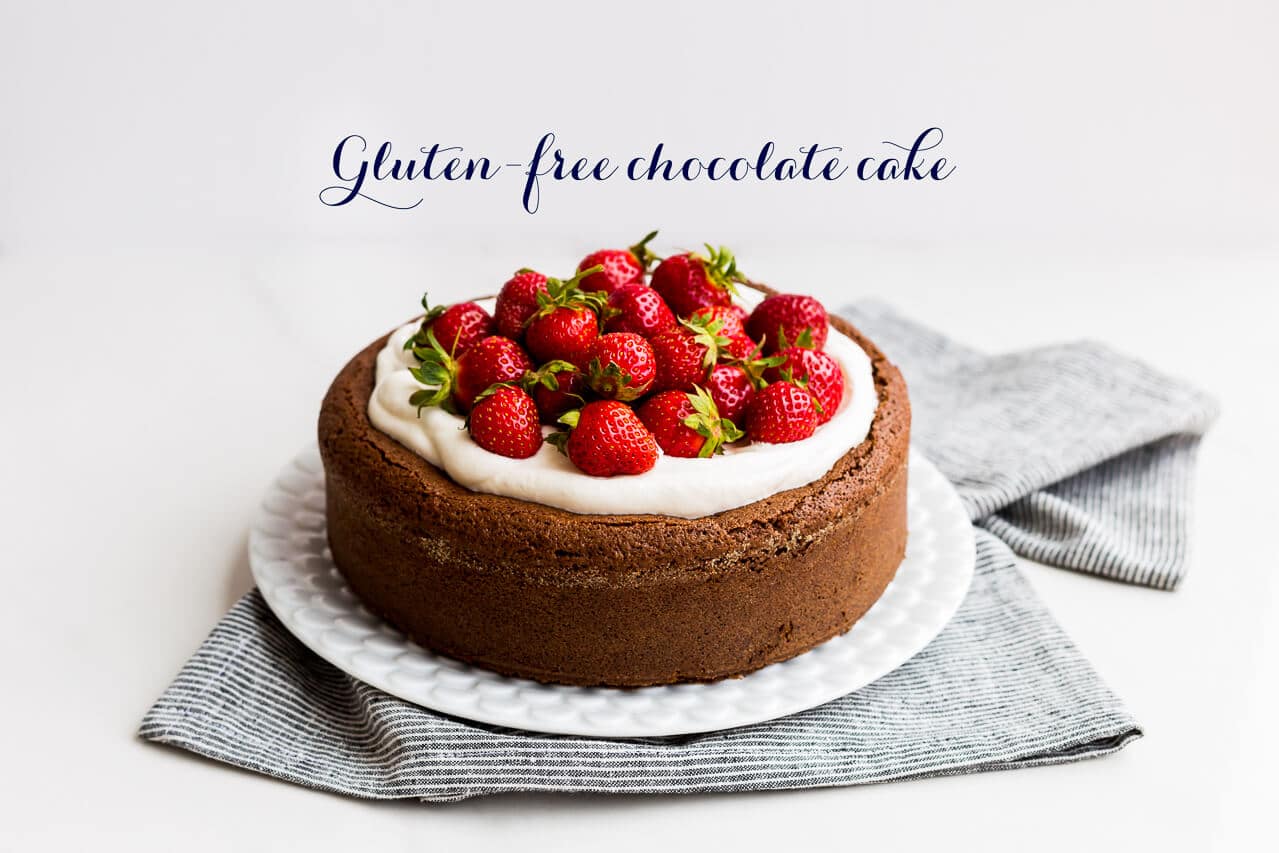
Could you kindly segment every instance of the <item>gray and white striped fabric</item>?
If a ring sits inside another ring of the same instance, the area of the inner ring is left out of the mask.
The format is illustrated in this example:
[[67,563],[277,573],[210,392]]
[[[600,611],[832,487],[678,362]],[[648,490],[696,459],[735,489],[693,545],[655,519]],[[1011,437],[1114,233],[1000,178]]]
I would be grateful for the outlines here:
[[1215,412],[1210,399],[1100,346],[1085,344],[990,358],[960,347],[875,303],[847,311],[902,366],[913,394],[916,443],[954,480],[977,526],[977,572],[966,601],[939,637],[911,661],[868,687],[803,714],[735,730],[679,738],[617,741],[523,733],[450,718],[403,702],[356,681],[310,653],[276,621],[255,590],[235,605],[144,718],[139,736],[306,786],[361,797],[448,801],[501,792],[693,793],[834,786],[1073,761],[1114,752],[1142,734],[1137,724],[1052,619],[1018,571],[1012,549],[1041,561],[1131,582],[1171,589],[1184,572],[1187,496],[1195,445]]
[[883,304],[871,302],[849,307],[845,313],[901,367],[909,386],[914,414],[912,440],[956,485],[972,519],[1029,559],[1166,590],[1174,588],[1185,570],[1190,485],[1198,440],[1218,413],[1215,402],[1204,393],[1094,342],[1077,343],[989,357],[906,320]]

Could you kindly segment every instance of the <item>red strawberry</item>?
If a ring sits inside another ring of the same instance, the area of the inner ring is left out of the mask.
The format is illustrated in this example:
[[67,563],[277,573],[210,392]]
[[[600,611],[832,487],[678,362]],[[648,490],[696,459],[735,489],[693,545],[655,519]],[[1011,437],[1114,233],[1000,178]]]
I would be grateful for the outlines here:
[[713,305],[702,307],[693,312],[691,316],[701,318],[707,321],[714,320],[721,320],[721,333],[728,337],[747,336],[744,325],[745,311],[737,305]]
[[520,384],[531,393],[543,420],[550,423],[566,412],[583,404],[586,385],[583,377],[573,364],[559,360],[546,363],[536,370],[526,372]]
[[806,348],[801,344],[780,351],[776,357],[784,359],[779,365],[769,367],[763,376],[770,382],[792,378],[804,384],[820,404],[818,424],[826,423],[834,415],[843,399],[844,387],[844,376],[838,362],[831,356],[823,352]]
[[569,432],[559,432],[547,437],[547,441],[559,447],[580,470],[591,476],[606,476],[639,474],[651,469],[658,459],[658,445],[632,408],[624,403],[610,400],[588,402],[580,411],[570,411],[559,419],[570,428]]
[[703,306],[730,305],[732,294],[736,293],[735,282],[744,279],[737,271],[734,256],[723,246],[717,250],[707,245],[708,256],[687,253],[666,258],[653,272],[651,284],[661,295],[668,305],[678,316],[687,317]]
[[676,327],[658,334],[649,340],[654,351],[657,368],[657,377],[653,387],[653,391],[683,390],[705,380],[708,368],[705,362],[706,348],[698,344],[693,334],[683,327]]
[[530,269],[520,269],[504,284],[497,298],[494,314],[498,334],[516,340],[521,338],[525,323],[538,310],[538,293],[547,293],[547,277]]
[[584,364],[586,350],[599,334],[599,321],[596,312],[602,309],[607,297],[599,293],[585,293],[580,288],[580,282],[585,276],[603,269],[598,266],[579,272],[568,280],[547,279],[547,293],[537,293],[538,310],[526,321],[525,342],[533,356],[540,361],[564,360],[574,364]]
[[586,351],[599,334],[598,318],[589,308],[556,307],[548,314],[535,316],[528,326],[525,339],[531,353],[540,360],[565,360],[575,363],[586,361]]
[[524,459],[536,454],[543,443],[537,409],[532,398],[521,388],[505,384],[492,386],[477,397],[467,423],[472,438],[480,446],[493,453],[515,459]]
[[744,333],[729,335],[727,344],[722,347],[723,351],[729,356],[735,359],[742,360],[750,358],[758,349],[757,344]]
[[820,302],[813,297],[789,294],[768,297],[759,304],[750,315],[746,327],[747,331],[752,338],[762,343],[764,352],[769,353],[778,351],[797,341],[804,330],[808,329],[812,339],[811,349],[823,350],[827,337],[829,320],[827,312]]
[[480,341],[470,348],[458,361],[454,397],[462,411],[468,411],[479,394],[493,384],[518,381],[533,365],[528,356],[515,341],[501,336],[491,336]]
[[480,339],[495,334],[494,319],[481,307],[473,302],[458,303],[450,306],[438,305],[433,308],[429,306],[427,296],[423,295],[422,306],[426,312],[418,332],[405,345],[405,349],[411,349],[416,345],[427,345],[427,331],[433,331],[436,338],[449,353],[455,357],[459,356]]
[[586,276],[580,284],[584,291],[600,291],[611,293],[620,287],[634,283],[642,283],[650,264],[655,260],[660,260],[648,250],[647,244],[658,235],[656,230],[644,237],[640,242],[626,250],[616,249],[605,249],[594,252],[585,257],[578,266],[579,271],[598,266],[603,267],[602,271]]
[[707,388],[722,415],[736,423],[742,423],[746,407],[756,391],[765,385],[764,377],[767,370],[781,365],[785,360],[779,356],[759,357],[758,347],[754,347],[747,357],[741,358],[713,367],[707,381]]
[[712,368],[706,384],[710,395],[722,416],[736,423],[741,422],[748,403],[755,392],[755,385],[744,369],[738,364],[719,364]]
[[643,396],[650,388],[656,376],[657,368],[653,348],[647,340],[638,334],[627,332],[616,332],[602,335],[593,342],[587,351],[586,383],[601,398],[631,401]]
[[477,396],[491,385],[518,380],[534,365],[516,342],[501,336],[486,337],[472,346],[459,358],[455,358],[443,349],[432,330],[427,330],[427,346],[413,346],[413,353],[422,363],[410,371],[417,380],[428,387],[413,394],[409,401],[420,410],[426,406],[439,405],[451,411],[464,413],[469,412]]
[[700,307],[692,314],[692,318],[698,318],[707,323],[718,320],[720,324],[719,334],[728,339],[728,343],[722,349],[734,358],[743,359],[749,358],[756,349],[755,343],[747,334],[741,320],[740,309],[734,310],[736,306],[726,305]]
[[747,435],[754,441],[770,443],[785,443],[803,440],[811,436],[817,427],[817,406],[814,398],[808,390],[794,383],[783,381],[766,386],[753,396],[747,408],[745,425]]
[[658,444],[666,454],[678,457],[708,457],[722,451],[722,444],[743,438],[743,434],[730,420],[722,418],[707,390],[698,387],[693,393],[672,390],[658,393],[647,399],[638,409],[639,418],[654,436]]
[[658,293],[646,284],[633,283],[619,287],[610,294],[604,314],[606,318],[605,329],[610,332],[633,332],[649,338],[676,325],[674,315]]
[[657,375],[652,390],[689,390],[695,385],[704,383],[711,367],[719,361],[721,350],[730,345],[730,340],[719,334],[720,320],[706,321],[702,318],[695,318],[680,321],[680,325],[659,334],[650,339],[657,365]]

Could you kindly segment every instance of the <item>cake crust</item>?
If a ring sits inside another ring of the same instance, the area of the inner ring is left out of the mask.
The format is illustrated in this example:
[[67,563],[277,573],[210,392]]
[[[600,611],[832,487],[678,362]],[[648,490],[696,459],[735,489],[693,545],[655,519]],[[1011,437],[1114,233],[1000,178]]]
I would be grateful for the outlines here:
[[878,405],[869,435],[818,481],[698,520],[652,515],[582,515],[517,499],[470,491],[372,425],[366,412],[385,335],[357,354],[335,378],[322,404],[317,432],[325,470],[328,533],[333,559],[359,597],[378,614],[429,649],[509,675],[582,686],[646,686],[738,676],[801,653],[849,629],[881,595],[904,556],[910,407],[902,375],[866,337],[841,318],[831,317],[832,326],[855,340],[871,358]]

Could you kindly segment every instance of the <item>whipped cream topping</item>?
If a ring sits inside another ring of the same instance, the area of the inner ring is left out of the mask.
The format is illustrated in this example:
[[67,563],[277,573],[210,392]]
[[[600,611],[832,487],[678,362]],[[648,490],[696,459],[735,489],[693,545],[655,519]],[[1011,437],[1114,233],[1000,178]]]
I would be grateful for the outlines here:
[[[376,363],[376,383],[367,411],[372,424],[444,472],[458,484],[473,491],[506,496],[582,514],[648,514],[695,519],[749,504],[777,493],[809,484],[823,477],[843,455],[867,438],[878,403],[870,360],[858,344],[832,327],[824,350],[840,364],[846,383],[840,409],[807,440],[784,444],[749,443],[743,446],[726,446],[723,454],[706,459],[660,456],[652,469],[636,476],[594,477],[584,474],[549,443],[528,459],[511,459],[487,451],[472,441],[464,427],[464,418],[435,407],[424,408],[420,416],[408,400],[422,386],[408,371],[417,361],[403,346],[419,327],[416,322],[402,326],[391,334]],[[480,300],[479,304],[491,312],[494,300]]]

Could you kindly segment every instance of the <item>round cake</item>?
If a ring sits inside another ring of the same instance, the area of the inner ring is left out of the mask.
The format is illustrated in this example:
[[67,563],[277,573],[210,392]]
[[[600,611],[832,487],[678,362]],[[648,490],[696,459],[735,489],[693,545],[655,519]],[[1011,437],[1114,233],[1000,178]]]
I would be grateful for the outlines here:
[[[395,421],[378,402],[387,374],[417,363],[404,353],[420,320],[369,344],[340,371],[322,403],[317,432],[325,471],[328,537],[334,561],[364,604],[427,649],[509,675],[569,685],[631,687],[722,679],[794,657],[849,629],[879,598],[905,555],[910,406],[902,376],[871,341],[845,321],[831,317],[827,334],[865,357],[864,377],[849,380],[844,402],[808,440],[767,446],[749,439],[711,459],[676,459],[664,453],[651,470],[632,477],[593,477],[575,469],[548,444],[530,459],[471,460],[458,448],[444,427],[421,428],[427,448],[417,445],[407,414]],[[460,414],[413,412],[454,420],[459,437],[467,435]]]

